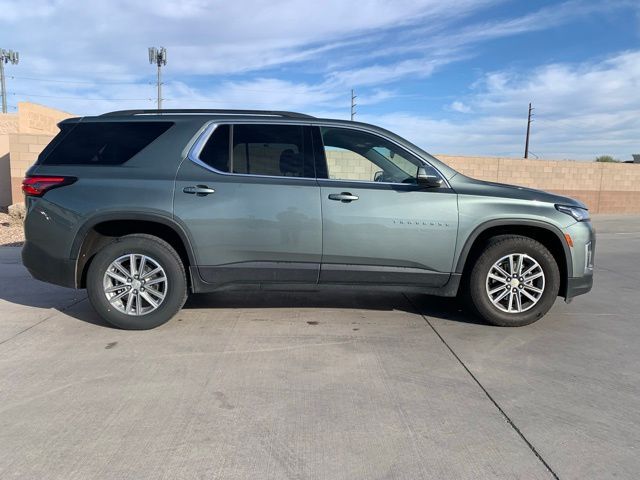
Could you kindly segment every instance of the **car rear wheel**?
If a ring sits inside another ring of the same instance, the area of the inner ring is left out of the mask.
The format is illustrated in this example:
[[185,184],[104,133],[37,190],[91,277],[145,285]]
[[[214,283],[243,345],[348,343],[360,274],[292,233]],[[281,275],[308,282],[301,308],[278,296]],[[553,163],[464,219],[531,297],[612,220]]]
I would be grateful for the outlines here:
[[492,239],[476,261],[470,274],[468,287],[473,307],[481,317],[491,324],[501,326],[522,326],[535,322],[547,313],[555,301],[558,294],[560,283],[560,273],[555,259],[545,246],[533,239],[521,236],[499,236]]
[[101,250],[91,262],[87,275],[87,287],[89,299],[97,312],[109,323],[119,328],[135,330],[151,329],[163,324],[173,317],[182,307],[187,298],[187,285],[184,267],[178,254],[168,243],[154,236],[142,234],[135,234],[121,237]]

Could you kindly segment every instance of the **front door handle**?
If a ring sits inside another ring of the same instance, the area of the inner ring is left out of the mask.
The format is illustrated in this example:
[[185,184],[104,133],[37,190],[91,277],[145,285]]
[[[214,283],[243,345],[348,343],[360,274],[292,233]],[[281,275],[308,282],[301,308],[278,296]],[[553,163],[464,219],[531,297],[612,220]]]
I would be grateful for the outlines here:
[[348,203],[359,199],[359,197],[348,192],[341,192],[343,193],[335,194],[329,194],[328,198],[331,200],[340,201],[344,203]]
[[205,185],[199,185],[195,186],[191,186],[185,187],[183,188],[183,192],[189,194],[195,194],[198,196],[205,196],[214,193],[215,191],[214,189],[210,188]]

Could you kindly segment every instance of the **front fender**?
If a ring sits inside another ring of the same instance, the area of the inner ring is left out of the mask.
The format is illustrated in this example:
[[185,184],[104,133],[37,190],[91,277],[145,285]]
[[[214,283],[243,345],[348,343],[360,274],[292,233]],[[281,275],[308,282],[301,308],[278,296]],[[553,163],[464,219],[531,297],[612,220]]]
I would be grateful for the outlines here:
[[543,229],[553,234],[558,240],[562,246],[565,258],[566,272],[566,277],[573,277],[573,272],[572,255],[569,247],[566,242],[563,232],[556,226],[551,223],[540,220],[516,218],[505,218],[486,221],[476,226],[463,244],[458,255],[455,269],[455,273],[463,273],[469,253],[477,239],[490,229],[498,227],[507,227],[511,226],[522,227],[533,227]]

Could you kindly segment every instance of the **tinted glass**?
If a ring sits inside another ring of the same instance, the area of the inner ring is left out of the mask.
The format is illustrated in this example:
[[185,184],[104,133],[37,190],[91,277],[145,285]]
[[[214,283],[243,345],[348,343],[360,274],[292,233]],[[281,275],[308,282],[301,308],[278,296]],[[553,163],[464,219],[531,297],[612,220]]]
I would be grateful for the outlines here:
[[422,162],[410,154],[384,138],[369,133],[351,129],[328,127],[322,127],[321,131],[329,179],[398,183],[416,183],[417,170],[419,166],[423,166]]
[[39,163],[51,165],[76,164],[93,165],[115,165],[124,163],[142,150],[174,124],[170,122],[94,122],[92,123],[81,123],[73,125],[65,125],[54,141],[51,149],[47,149],[40,157]]
[[216,128],[202,150],[199,156],[200,160],[215,169],[224,172],[229,172],[229,147],[230,125],[219,125]]
[[233,173],[276,176],[309,177],[314,177],[312,160],[306,155],[304,143],[305,131],[303,126],[291,125],[233,125],[233,144]]

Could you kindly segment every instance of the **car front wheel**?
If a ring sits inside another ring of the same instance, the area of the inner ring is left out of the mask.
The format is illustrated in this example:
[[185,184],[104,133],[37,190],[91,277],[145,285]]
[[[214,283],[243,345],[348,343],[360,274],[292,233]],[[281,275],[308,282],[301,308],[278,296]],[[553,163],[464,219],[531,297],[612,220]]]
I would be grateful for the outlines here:
[[470,275],[468,287],[472,303],[479,315],[491,324],[501,326],[522,326],[535,322],[547,313],[555,301],[559,291],[560,281],[559,269],[555,259],[546,247],[536,240],[522,236],[499,236],[490,240],[486,248],[480,255],[474,265]]

